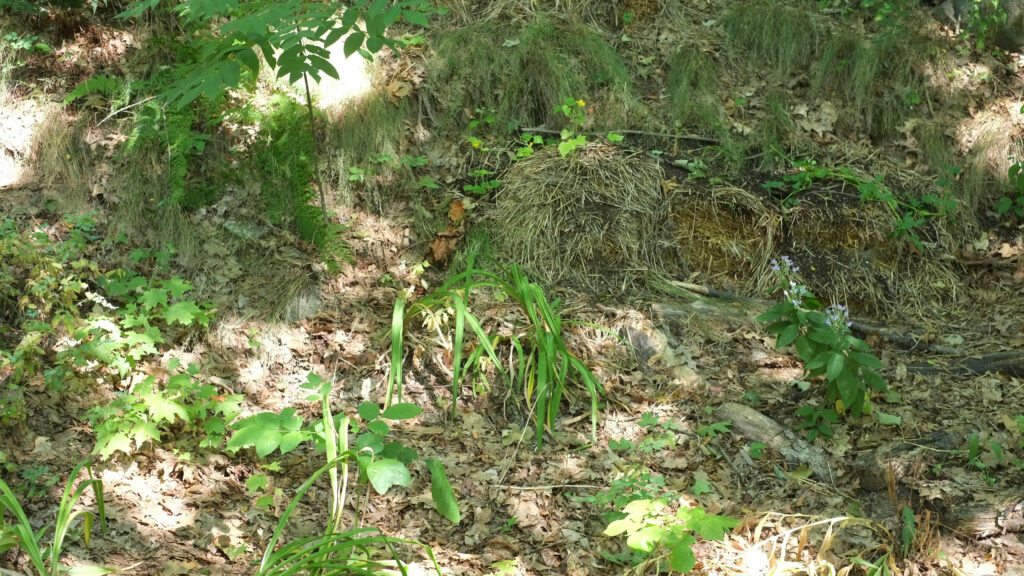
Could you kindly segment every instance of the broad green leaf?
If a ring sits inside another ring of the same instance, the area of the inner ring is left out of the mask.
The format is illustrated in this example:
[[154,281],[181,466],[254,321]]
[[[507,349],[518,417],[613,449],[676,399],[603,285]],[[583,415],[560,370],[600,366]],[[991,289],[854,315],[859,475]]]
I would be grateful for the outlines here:
[[710,485],[707,481],[703,480],[696,480],[691,488],[691,494],[698,496],[704,494],[711,493],[712,489]]
[[429,27],[429,24],[427,15],[421,12],[414,10],[402,10],[402,17],[410,24],[425,27]]
[[160,393],[147,394],[142,398],[147,410],[156,423],[165,422],[172,423],[179,419],[185,422],[190,420],[187,411],[183,405],[165,397]]
[[612,537],[626,533],[635,531],[640,525],[637,520],[631,517],[625,518],[613,521],[607,526],[603,533],[607,536]]
[[805,370],[810,373],[825,367],[831,357],[835,353],[830,350],[825,350],[805,364]]
[[192,301],[181,301],[167,307],[163,314],[164,319],[169,325],[176,323],[187,326],[191,325],[193,321],[201,312],[198,306]]
[[233,425],[236,430],[227,444],[228,450],[236,450],[246,447],[255,447],[259,456],[265,457],[284,444],[285,448],[294,449],[296,436],[304,437],[299,430],[303,420],[295,414],[296,408],[286,408],[279,414],[268,412],[260,413],[244,419]]
[[371,402],[365,402],[360,404],[357,410],[360,418],[366,422],[376,419],[381,413],[379,404]]
[[863,380],[872,388],[881,391],[887,391],[888,387],[884,379],[875,371],[869,368],[865,368],[861,371]]
[[193,288],[189,283],[179,278],[173,278],[162,282],[162,287],[169,292],[173,298],[178,299]]
[[773,322],[787,313],[790,305],[789,303],[784,301],[778,303],[768,310],[760,315],[755,319],[759,322],[766,323]]
[[391,442],[383,446],[379,454],[383,458],[391,458],[396,459],[408,466],[419,457],[418,453],[414,450],[405,446],[399,442]]
[[900,426],[902,421],[900,416],[887,414],[876,409],[874,412],[875,417],[879,424],[887,426]]
[[296,448],[305,439],[305,434],[300,431],[291,431],[284,434],[280,439],[278,448],[282,454],[288,453]]
[[813,358],[817,349],[814,343],[805,334],[800,336],[794,341],[794,346],[799,356],[802,360],[807,361]]
[[422,412],[422,408],[416,404],[408,403],[398,403],[400,404],[395,404],[386,409],[381,416],[383,418],[393,420],[402,420],[414,418]]
[[104,459],[109,457],[115,452],[120,451],[126,454],[131,454],[132,448],[132,443],[127,434],[119,432],[110,436],[103,440],[99,440],[94,451],[100,455]]
[[371,432],[382,438],[388,435],[390,431],[390,429],[387,424],[380,420],[373,420],[367,423],[367,429]]
[[379,459],[369,464],[366,470],[367,477],[377,493],[383,495],[393,486],[398,485],[408,487],[411,482],[411,476],[406,466],[397,460],[391,459]]
[[343,51],[346,58],[350,57],[354,53],[361,48],[366,37],[365,33],[358,31],[352,31],[344,42]]
[[371,432],[366,432],[358,436],[356,440],[356,449],[361,452],[366,449],[370,450],[373,455],[380,455],[384,448],[384,445],[381,437],[378,435]]
[[154,422],[146,421],[144,422],[139,422],[132,426],[130,437],[136,447],[142,446],[146,441],[159,441],[161,437],[160,430]]
[[826,370],[826,375],[829,380],[833,380],[837,379],[844,369],[846,357],[841,353],[836,353],[834,352],[828,362]]
[[669,565],[672,570],[682,573],[687,573],[695,567],[696,563],[696,558],[691,547],[697,542],[693,535],[685,533],[680,537],[680,541],[671,548],[669,558]]
[[245,480],[245,484],[250,492],[258,492],[263,490],[266,488],[268,481],[268,475],[261,473],[259,474],[254,474]]
[[882,369],[883,365],[880,359],[873,354],[860,352],[850,352],[849,354],[851,358],[863,366],[865,366],[874,369]]
[[453,524],[458,525],[461,520],[461,515],[455,495],[447,476],[443,465],[440,461],[432,459],[426,459],[426,463],[431,475],[431,489],[432,497],[438,511]]
[[703,509],[699,509],[694,509],[694,512],[700,510],[700,513],[692,515],[686,525],[687,529],[695,532],[705,539],[712,540],[722,540],[724,534],[739,525],[739,521],[733,518],[719,515],[705,515]]
[[151,310],[156,307],[162,305],[167,305],[169,301],[168,290],[161,288],[151,288],[143,293],[138,300],[147,310]]
[[777,340],[776,345],[777,348],[781,348],[789,345],[799,336],[799,326],[795,324],[790,324],[782,331]]
[[661,541],[670,532],[665,527],[656,525],[649,525],[629,535],[626,542],[631,549],[648,553],[653,552]]

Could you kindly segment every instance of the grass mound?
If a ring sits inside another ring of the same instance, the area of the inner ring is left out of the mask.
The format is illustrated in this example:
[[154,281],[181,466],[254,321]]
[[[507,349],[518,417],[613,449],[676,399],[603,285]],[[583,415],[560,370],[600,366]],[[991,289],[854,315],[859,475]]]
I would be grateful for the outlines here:
[[512,25],[494,20],[487,20],[440,34],[436,43],[437,56],[433,59],[428,83],[439,112],[437,119],[442,129],[457,131],[468,121],[468,114],[478,108],[493,109],[497,128],[509,133],[520,125],[560,126],[565,119],[554,113],[554,108],[568,98],[582,99],[595,105],[593,120],[596,127],[609,129],[639,126],[647,116],[647,111],[637,96],[628,70],[612,46],[589,27],[544,16],[540,16],[526,24]]
[[724,21],[729,52],[734,58],[747,63],[767,63],[779,77],[786,77],[794,72],[805,68],[817,49],[823,27],[806,8],[781,5],[774,3],[743,3],[732,6],[725,16]]
[[615,291],[637,283],[646,273],[661,270],[663,263],[662,233],[666,225],[666,202],[661,190],[661,169],[656,161],[641,155],[628,155],[609,145],[591,143],[563,158],[553,149],[544,150],[512,166],[503,177],[505,183],[498,197],[495,213],[494,240],[498,250],[548,285],[565,283],[599,292]]
[[[704,188],[679,188],[673,197],[670,217],[675,226],[676,241],[689,269],[701,274],[710,285],[749,295],[761,295],[775,283],[770,261],[784,254],[795,258],[806,285],[826,302],[833,301],[848,305],[852,311],[880,316],[894,313],[919,312],[949,304],[955,295],[956,277],[948,262],[923,257],[908,240],[894,237],[892,219],[885,205],[877,202],[863,203],[856,188],[841,182],[831,182],[800,193],[798,206],[784,210],[778,200],[755,184],[744,188],[727,185]],[[935,219],[916,231],[927,246],[942,242],[943,220]],[[737,230],[746,230],[746,235],[736,235]]]

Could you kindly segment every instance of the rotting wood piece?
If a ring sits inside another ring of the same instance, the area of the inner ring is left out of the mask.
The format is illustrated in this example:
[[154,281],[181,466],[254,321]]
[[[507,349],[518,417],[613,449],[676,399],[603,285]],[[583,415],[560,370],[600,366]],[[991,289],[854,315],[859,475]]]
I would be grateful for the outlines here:
[[716,417],[720,420],[732,421],[732,430],[750,441],[761,442],[784,457],[789,464],[796,467],[804,463],[810,468],[814,477],[823,482],[833,481],[826,454],[820,449],[808,443],[791,430],[780,425],[770,418],[751,408],[738,403],[725,403],[716,410]]
[[907,365],[907,369],[912,372],[924,374],[952,374],[958,376],[970,377],[980,375],[987,372],[998,373],[1013,377],[1024,377],[1024,351],[1009,350],[984,355],[949,359],[944,363],[938,365],[925,362],[914,363]]
[[993,504],[978,502],[972,502],[955,509],[951,515],[950,523],[952,528],[968,536],[979,539],[1010,533],[1024,534],[1024,502],[1021,498],[1021,494],[1005,495],[1001,500],[1002,504]]

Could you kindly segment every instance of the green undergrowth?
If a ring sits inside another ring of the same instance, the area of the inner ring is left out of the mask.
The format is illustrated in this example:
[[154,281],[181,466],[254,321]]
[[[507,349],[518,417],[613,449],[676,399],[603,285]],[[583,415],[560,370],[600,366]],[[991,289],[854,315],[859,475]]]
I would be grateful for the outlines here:
[[829,33],[820,50],[812,78],[811,93],[816,97],[838,95],[844,104],[851,107],[867,126],[868,134],[875,138],[886,138],[896,136],[905,119],[923,106],[927,106],[927,90],[926,79],[914,66],[915,62],[928,59],[932,46],[926,39],[908,31],[898,34],[890,32],[868,36],[852,30],[844,29]]
[[285,96],[277,95],[272,98],[266,110],[248,109],[252,121],[259,126],[258,136],[248,151],[248,161],[255,171],[269,219],[274,224],[292,223],[300,239],[314,245],[330,270],[337,270],[349,257],[348,246],[342,225],[325,219],[314,184],[316,177],[316,156],[306,107]]
[[[535,422],[534,439],[538,449],[542,446],[545,430],[554,434],[556,421],[563,403],[584,393],[589,398],[592,436],[596,442],[597,411],[602,390],[591,370],[567,347],[563,327],[570,322],[562,318],[560,299],[549,300],[543,288],[529,280],[516,265],[497,274],[474,267],[474,258],[470,257],[465,271],[453,277],[441,287],[407,306],[404,297],[397,298],[393,313],[391,333],[392,354],[387,403],[394,397],[401,402],[403,383],[403,350],[406,324],[413,318],[422,317],[425,325],[440,335],[440,344],[451,351],[453,368],[452,383],[452,416],[464,385],[469,385],[475,395],[489,393],[495,373],[509,386],[523,412]],[[516,303],[520,312],[511,332],[488,332],[470,306],[472,293],[490,290]],[[463,350],[468,340],[475,340],[475,346],[467,355]]]
[[778,78],[789,77],[794,72],[803,71],[814,56],[825,27],[816,16],[806,9],[773,2],[734,3],[723,18],[727,39],[727,47],[732,58],[744,64],[760,66],[768,65]]
[[356,166],[366,163],[373,154],[385,154],[395,156],[399,154],[398,146],[408,112],[408,100],[403,99],[397,105],[392,103],[380,92],[371,92],[358,99],[345,105],[342,110],[332,116],[326,126],[326,137],[338,168],[338,177],[347,179],[349,166]]
[[768,67],[776,81],[790,81],[797,75],[808,75],[812,98],[838,98],[855,112],[853,119],[843,119],[847,129],[864,129],[873,138],[895,137],[906,119],[927,103],[927,81],[914,63],[928,60],[937,50],[934,43],[910,27],[882,27],[878,32],[868,33],[809,12],[806,7],[762,3],[733,5],[724,17],[728,51],[735,66]]
[[565,120],[553,111],[569,95],[595,105],[593,120],[596,127],[609,129],[641,126],[649,115],[636,94],[629,71],[612,46],[593,30],[580,24],[566,22],[547,16],[540,16],[519,28],[492,19],[440,33],[435,44],[437,55],[430,67],[429,82],[437,107],[438,121],[443,128],[458,130],[464,125],[464,113],[479,108],[494,109],[495,129],[507,133],[519,126],[562,126]]

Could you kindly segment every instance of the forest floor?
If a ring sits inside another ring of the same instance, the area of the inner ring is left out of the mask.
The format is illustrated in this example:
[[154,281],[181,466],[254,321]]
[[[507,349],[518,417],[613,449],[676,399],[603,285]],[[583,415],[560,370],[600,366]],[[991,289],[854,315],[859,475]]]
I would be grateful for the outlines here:
[[[601,390],[596,436],[591,435],[589,400],[583,387],[570,385],[564,408],[538,448],[524,393],[496,375],[461,386],[454,399],[450,325],[411,317],[405,326],[403,399],[425,409],[418,417],[392,425],[392,436],[421,456],[443,462],[463,519],[455,526],[436,511],[425,464],[414,464],[412,485],[379,495],[364,487],[358,523],[431,546],[443,573],[494,575],[656,573],[642,556],[603,532],[625,503],[638,497],[664,498],[738,520],[722,541],[697,540],[695,572],[705,574],[1024,574],[1024,225],[1011,214],[994,214],[1020,134],[1024,58],[978,50],[929,19],[924,28],[940,51],[921,56],[921,94],[901,93],[907,113],[891,126],[878,126],[882,112],[827,86],[817,93],[810,72],[769,70],[779,59],[753,64],[724,56],[739,35],[724,2],[707,1],[679,14],[655,2],[620,2],[637,22],[593,25],[614,46],[655,118],[673,114],[667,91],[681,73],[696,102],[701,66],[673,75],[673,46],[683,44],[719,63],[713,95],[722,112],[718,131],[639,120],[624,149],[598,137],[573,153],[581,179],[614,176],[665,201],[655,225],[675,247],[640,265],[661,267],[658,275],[641,277],[615,246],[589,259],[571,253],[521,263],[561,301],[567,345],[595,374]],[[183,328],[126,376],[80,373],[74,394],[49,391],[42,372],[24,383],[24,422],[0,428],[1,477],[13,487],[36,528],[54,519],[67,473],[92,453],[97,439],[85,413],[135,389],[148,376],[167,382],[172,359],[201,367],[195,378],[224,395],[239,394],[241,415],[294,408],[310,424],[322,415],[301,385],[312,372],[332,383],[331,410],[352,415],[363,402],[383,402],[390,380],[392,315],[397,297],[422,298],[466,266],[466,247],[493,232],[496,261],[507,260],[510,229],[545,220],[502,221],[503,202],[566,170],[566,160],[547,149],[514,163],[517,135],[480,134],[490,156],[439,129],[423,136],[445,98],[429,73],[432,51],[382,59],[375,89],[417,104],[399,128],[399,153],[430,158],[414,175],[442,185],[410,194],[386,169],[357,182],[342,168],[330,185],[332,208],[346,226],[352,261],[331,273],[311,248],[266,218],[259,191],[237,181],[185,215],[192,244],[188,257],[161,269],[158,243],[110,242],[126,229],[118,173],[128,170],[115,152],[126,136],[100,113],[71,132],[74,110],[62,111],[64,147],[88,150],[88,170],[72,182],[37,134],[63,134],[49,115],[82,70],[49,76],[42,61],[30,61],[0,108],[0,174],[25,173],[0,182],[0,213],[21,229],[43,230],[58,245],[73,236],[64,212],[90,212],[97,233],[81,253],[105,272],[120,267],[187,279],[217,311],[208,328]],[[109,530],[69,545],[63,562],[117,567],[131,574],[250,574],[297,487],[327,461],[310,443],[261,459],[252,451],[205,445],[201,427],[179,423],[162,428],[160,440],[98,460],[92,469],[102,479]],[[881,360],[889,391],[872,394],[873,414],[827,423],[810,443],[797,409],[824,405],[820,380],[805,382],[803,363],[755,318],[775,304],[770,265],[790,255],[822,302],[848,303],[855,331]],[[943,189],[966,205],[901,235],[890,233],[889,206],[865,203],[858,188],[878,175],[892,188],[920,194]],[[64,55],[105,47],[95,59],[118,60],[133,34],[91,20],[60,48]],[[471,298],[470,309],[494,333],[522,330],[524,313],[499,291],[482,290]],[[290,519],[289,538],[321,532],[329,499],[326,480],[312,488]],[[495,197],[462,192],[480,167],[504,182]],[[437,34],[485,21],[455,7]],[[729,138],[756,140],[737,168],[726,149]],[[648,222],[639,216],[617,241],[657,244],[665,239],[631,235]],[[597,125],[610,100],[579,104]],[[0,348],[13,349],[23,334],[15,326],[0,335]],[[24,570],[25,558],[13,550],[0,558],[0,566]],[[251,146],[243,127],[214,137]],[[429,562],[410,552],[411,573],[430,573]],[[570,222],[548,222],[560,238],[576,233]],[[459,110],[460,122],[502,112]],[[785,134],[766,139],[781,110]],[[894,89],[884,77],[866,99]],[[667,129],[701,136],[690,140],[663,136]],[[0,383],[12,376],[11,364],[0,364]],[[957,86],[928,85],[938,76]],[[202,164],[200,179],[218,170]]]

